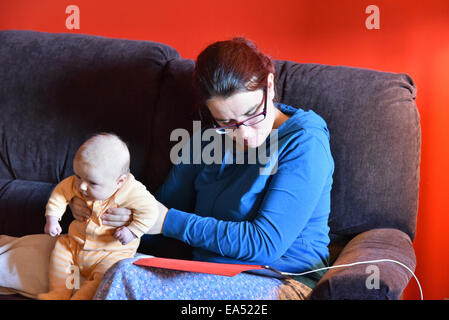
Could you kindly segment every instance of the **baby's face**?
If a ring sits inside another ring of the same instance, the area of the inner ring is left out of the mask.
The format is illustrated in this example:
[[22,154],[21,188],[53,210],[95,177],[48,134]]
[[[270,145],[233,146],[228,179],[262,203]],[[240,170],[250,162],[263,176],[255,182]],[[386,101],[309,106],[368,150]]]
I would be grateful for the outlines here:
[[75,182],[75,186],[86,199],[90,201],[107,199],[114,194],[123,183],[124,182],[120,179],[121,175],[117,172],[117,174],[111,173],[115,170],[108,170],[108,168],[97,166],[93,166],[87,165],[75,159],[74,164],[74,170],[76,178]]

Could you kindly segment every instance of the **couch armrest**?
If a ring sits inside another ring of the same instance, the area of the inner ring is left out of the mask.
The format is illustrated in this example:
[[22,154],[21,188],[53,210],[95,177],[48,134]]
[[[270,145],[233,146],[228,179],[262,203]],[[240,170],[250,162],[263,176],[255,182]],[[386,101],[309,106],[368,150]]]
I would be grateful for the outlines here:
[[[310,299],[314,300],[325,299],[399,299],[412,276],[409,270],[394,262],[375,262],[331,269],[322,277],[312,292]],[[385,259],[395,260],[405,265],[414,272],[416,264],[416,258],[412,242],[407,234],[397,229],[373,229],[362,233],[353,238],[345,247],[335,262],[333,266],[356,263],[355,262]]]

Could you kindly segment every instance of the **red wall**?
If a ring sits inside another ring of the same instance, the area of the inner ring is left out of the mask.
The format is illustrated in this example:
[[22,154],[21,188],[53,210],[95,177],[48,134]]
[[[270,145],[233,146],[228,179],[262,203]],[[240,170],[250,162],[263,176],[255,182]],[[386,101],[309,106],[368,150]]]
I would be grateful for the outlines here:
[[[386,71],[409,73],[416,82],[418,89],[417,103],[420,111],[423,137],[420,199],[417,236],[414,243],[418,261],[416,273],[421,283],[425,299],[438,299],[449,298],[449,128],[447,122],[449,118],[449,0],[414,1],[396,0],[373,0],[369,1],[343,0],[336,1],[328,0],[235,0],[219,1],[203,0],[191,1],[181,0],[159,1],[133,0],[126,1],[98,0],[38,0],[0,0],[0,29],[28,29],[52,32],[74,32],[132,39],[154,40],[174,46],[185,58],[194,58],[209,42],[237,35],[243,35],[253,40],[264,50],[274,58],[306,62],[364,67]],[[365,8],[372,3],[380,8],[380,30],[367,30],[365,26]],[[80,7],[80,30],[67,30],[65,26],[66,17],[65,8],[72,3]],[[420,298],[413,278],[405,294],[406,299]]]

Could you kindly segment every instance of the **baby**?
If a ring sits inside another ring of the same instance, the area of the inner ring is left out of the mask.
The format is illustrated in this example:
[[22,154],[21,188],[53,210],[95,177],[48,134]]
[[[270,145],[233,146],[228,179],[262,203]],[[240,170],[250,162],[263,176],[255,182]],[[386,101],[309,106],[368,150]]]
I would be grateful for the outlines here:
[[[74,175],[63,180],[54,188],[46,207],[46,219],[45,232],[53,237],[58,236],[61,232],[60,220],[72,198],[77,197],[84,199],[92,211],[91,217],[84,222],[75,220],[70,225],[68,235],[63,235],[58,238],[51,256],[49,273],[50,291],[38,295],[38,299],[91,299],[95,293],[98,286],[106,270],[116,262],[123,259],[133,257],[139,245],[140,238],[156,221],[157,202],[142,183],[138,182],[129,171],[130,155],[126,144],[114,134],[102,133],[94,136],[86,141],[78,150],[73,161]],[[133,211],[133,219],[128,226],[118,228],[103,225],[101,217],[106,210],[115,207],[125,207]],[[79,273],[87,279],[80,288],[73,294],[72,285],[67,285],[68,279],[72,280],[74,265],[78,268]]]

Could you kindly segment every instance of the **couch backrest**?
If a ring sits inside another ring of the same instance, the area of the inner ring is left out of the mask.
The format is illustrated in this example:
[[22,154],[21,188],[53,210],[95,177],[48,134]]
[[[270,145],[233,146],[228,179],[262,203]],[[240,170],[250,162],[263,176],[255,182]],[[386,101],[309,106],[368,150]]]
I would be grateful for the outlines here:
[[0,36],[0,179],[16,179],[56,183],[72,173],[72,159],[79,145],[92,134],[101,131],[114,132],[127,141],[132,155],[131,170],[139,179],[144,180],[148,175],[145,170],[151,148],[150,133],[160,89],[161,78],[167,61],[179,57],[178,52],[167,45],[145,41],[135,41],[76,34],[57,34],[28,31],[1,31]]
[[415,234],[418,202],[421,136],[419,116],[415,102],[416,88],[412,79],[407,74],[398,74],[351,67],[310,64],[299,64],[287,61],[278,61],[276,66],[277,76],[278,97],[280,101],[306,110],[312,109],[322,116],[327,122],[331,137],[331,149],[335,163],[334,181],[331,204],[330,227],[333,234],[350,236],[370,229],[385,227],[397,228],[405,232],[413,239]]
[[149,188],[152,192],[159,187],[165,180],[172,166],[170,158],[170,149],[180,141],[170,141],[170,136],[173,131],[178,128],[186,129],[191,135],[193,131],[193,120],[200,120],[198,113],[195,107],[195,97],[192,84],[192,77],[195,64],[193,60],[178,58],[169,61],[164,70],[164,76],[160,85],[160,94],[157,102],[151,127],[150,139],[151,151],[151,155],[148,161],[148,176]]

